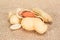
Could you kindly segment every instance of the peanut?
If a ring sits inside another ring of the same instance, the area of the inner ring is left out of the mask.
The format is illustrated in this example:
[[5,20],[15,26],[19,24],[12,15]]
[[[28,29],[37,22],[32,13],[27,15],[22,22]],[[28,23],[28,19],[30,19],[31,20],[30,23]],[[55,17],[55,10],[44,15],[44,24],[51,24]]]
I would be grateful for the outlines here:
[[35,31],[36,31],[41,34],[45,33],[46,32],[48,27],[47,27],[46,23],[45,25],[44,23],[41,19],[37,18],[34,18],[34,27]]
[[22,27],[27,30],[29,31],[34,30],[41,34],[42,34],[46,32],[48,27],[47,27],[46,23],[45,25],[44,23],[41,19],[37,18],[23,18],[23,19],[21,23]]
[[33,18],[23,18],[21,22],[22,27],[27,30],[29,31],[34,30],[33,25]]

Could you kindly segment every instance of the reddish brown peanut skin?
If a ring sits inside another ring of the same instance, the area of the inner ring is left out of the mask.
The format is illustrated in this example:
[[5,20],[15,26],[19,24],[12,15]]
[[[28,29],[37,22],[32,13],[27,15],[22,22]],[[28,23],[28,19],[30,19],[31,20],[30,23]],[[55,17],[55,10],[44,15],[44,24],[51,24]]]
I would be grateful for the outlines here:
[[24,17],[35,17],[35,13],[34,13],[30,11],[21,11],[23,12],[18,14],[21,15]]
[[52,22],[52,20],[51,16],[46,13],[40,9],[38,8],[32,8],[31,10],[35,12],[35,14],[38,14],[41,19],[45,22]]

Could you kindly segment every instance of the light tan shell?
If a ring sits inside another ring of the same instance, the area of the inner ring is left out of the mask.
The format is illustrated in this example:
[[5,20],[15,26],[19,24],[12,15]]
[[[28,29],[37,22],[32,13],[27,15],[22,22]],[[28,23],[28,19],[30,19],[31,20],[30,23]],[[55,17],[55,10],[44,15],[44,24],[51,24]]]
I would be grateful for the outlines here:
[[35,12],[36,15],[37,13],[38,17],[39,17],[45,22],[52,22],[52,20],[51,16],[46,13],[40,9],[38,8],[32,8],[31,10]]
[[10,29],[14,30],[19,29],[21,28],[21,24],[14,24],[10,26]]
[[16,15],[18,18],[22,18],[22,16],[17,14],[19,13],[18,12],[22,10],[22,8],[18,8],[15,10],[13,10],[9,12],[8,16],[9,18],[13,15]]
[[10,23],[13,24],[18,24],[20,20],[18,18],[16,15],[12,15],[10,18]]

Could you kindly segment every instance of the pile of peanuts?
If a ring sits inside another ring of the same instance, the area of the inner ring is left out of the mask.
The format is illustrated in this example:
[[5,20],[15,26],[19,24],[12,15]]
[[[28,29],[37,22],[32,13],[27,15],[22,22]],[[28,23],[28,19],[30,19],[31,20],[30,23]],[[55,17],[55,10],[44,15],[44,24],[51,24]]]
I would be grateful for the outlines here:
[[36,8],[28,9],[19,8],[14,11],[9,12],[9,16],[8,14],[9,18],[9,21],[11,25],[10,28],[10,29],[14,30],[22,28],[28,31],[33,31],[33,30],[39,33],[40,34],[42,34],[46,32],[48,28],[48,25],[45,23],[51,23],[52,21],[52,20],[51,16],[46,13],[40,9],[38,8]]

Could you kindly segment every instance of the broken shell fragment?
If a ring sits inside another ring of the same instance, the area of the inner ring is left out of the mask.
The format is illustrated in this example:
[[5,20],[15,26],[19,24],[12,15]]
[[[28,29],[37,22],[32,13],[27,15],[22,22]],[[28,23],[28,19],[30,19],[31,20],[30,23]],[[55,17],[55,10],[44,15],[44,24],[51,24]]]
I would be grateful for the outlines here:
[[21,28],[21,24],[14,24],[10,26],[10,29],[14,30],[19,29]]
[[15,24],[19,23],[19,19],[16,15],[12,15],[10,18],[10,22],[11,24]]
[[17,8],[16,12],[16,16],[20,19],[23,18],[20,13],[20,15],[19,16],[19,12],[21,12],[22,8]]
[[9,18],[14,14],[12,12],[9,12],[8,16]]

